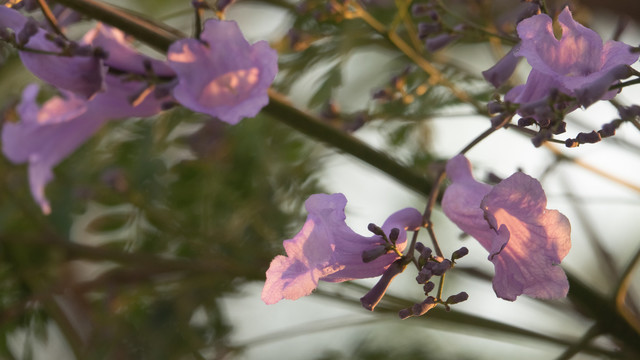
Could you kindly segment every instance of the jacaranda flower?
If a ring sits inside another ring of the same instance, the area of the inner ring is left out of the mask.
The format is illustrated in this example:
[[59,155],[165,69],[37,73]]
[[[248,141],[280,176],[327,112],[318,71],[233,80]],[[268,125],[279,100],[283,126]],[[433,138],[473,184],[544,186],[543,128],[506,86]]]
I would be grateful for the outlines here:
[[211,19],[206,22],[200,39],[183,39],[172,44],[167,54],[169,64],[177,74],[178,84],[173,90],[173,94],[177,101],[191,110],[208,114],[228,123],[235,124],[243,118],[255,116],[269,101],[267,91],[277,74],[277,54],[264,40],[251,45],[244,38],[237,24],[232,21],[222,21]]
[[[287,256],[275,256],[266,274],[267,279],[262,293],[262,300],[269,305],[284,299],[294,300],[310,294],[317,286],[319,281],[338,282],[380,276],[399,256],[395,253],[388,253],[366,263],[362,260],[363,252],[373,250],[379,247],[384,247],[385,243],[381,236],[376,235],[369,237],[359,235],[346,225],[344,209],[347,201],[344,194],[316,194],[309,197],[304,204],[309,214],[301,231],[291,239],[283,241]],[[384,233],[388,235],[393,228],[400,229],[396,244],[397,251],[402,251],[406,245],[406,230],[415,230],[421,226],[422,215],[415,209],[406,208],[391,215],[382,226]]]
[[[525,85],[516,86],[505,95],[505,100],[516,103],[525,104],[543,101],[555,91],[577,98],[577,102],[568,105],[570,111],[582,105],[586,107],[599,100],[609,100],[617,94],[607,89],[618,80],[631,75],[628,71],[624,72],[621,66],[630,65],[637,61],[639,54],[631,52],[631,47],[621,42],[609,40],[603,45],[602,39],[597,33],[573,20],[570,10],[567,6],[558,16],[558,22],[562,31],[561,39],[556,38],[553,31],[552,19],[546,14],[535,15],[520,22],[516,28],[521,41],[518,47],[506,56],[510,60],[505,62],[509,66],[495,67],[485,72],[485,78],[497,86],[503,82],[514,69],[514,57],[525,57],[532,68]],[[506,72],[501,77],[494,73],[499,70]],[[539,123],[545,121],[533,115]],[[527,117],[531,114],[520,114]]]
[[[39,78],[60,89],[71,91],[78,96],[88,99],[103,89],[105,68],[102,63],[102,59],[94,55],[91,51],[82,54],[78,51],[68,54],[70,56],[54,55],[62,53],[62,48],[54,41],[47,38],[50,34],[44,29],[39,27],[35,21],[27,18],[17,11],[0,5],[0,28],[10,28],[16,35],[18,43],[22,37],[26,42],[25,47],[32,50],[50,52],[55,54],[44,54],[26,50],[18,52],[24,66]],[[87,45],[81,42],[79,46]]]
[[469,161],[462,155],[458,155],[447,162],[446,172],[453,183],[445,190],[442,202],[442,208],[447,217],[466,233],[475,238],[489,253],[489,260],[494,264],[495,274],[493,281],[493,288],[498,297],[512,301],[522,294],[545,299],[560,298],[566,296],[569,286],[565,273],[559,265],[571,247],[570,232],[570,224],[567,218],[556,210],[546,210],[546,197],[540,183],[531,177],[519,172],[512,175],[495,186],[491,186],[477,181],[473,178]]
[[106,75],[106,91],[99,93],[90,100],[81,99],[70,92],[64,92],[64,97],[51,98],[40,107],[36,101],[39,87],[33,84],[24,89],[21,103],[16,108],[21,121],[17,123],[6,122],[2,130],[2,150],[6,157],[14,163],[29,162],[29,181],[32,195],[46,215],[52,210],[45,196],[45,187],[53,178],[52,168],[65,158],[97,131],[105,121],[129,117],[145,117],[154,115],[160,111],[164,100],[149,96],[134,106],[131,102],[131,96],[140,92],[146,85],[140,82],[125,82],[116,76]]

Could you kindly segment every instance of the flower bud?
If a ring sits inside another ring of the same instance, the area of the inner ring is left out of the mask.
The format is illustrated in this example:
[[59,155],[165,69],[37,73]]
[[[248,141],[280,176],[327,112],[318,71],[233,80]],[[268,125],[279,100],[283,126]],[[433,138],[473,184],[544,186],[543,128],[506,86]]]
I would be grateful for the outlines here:
[[362,306],[368,310],[373,311],[375,307],[383,297],[391,282],[397,275],[403,272],[406,267],[403,259],[398,259],[390,265],[373,288],[360,299]]
[[387,248],[383,245],[378,245],[380,246],[375,246],[374,248],[367,250],[365,250],[362,254],[362,260],[364,263],[368,263],[374,260],[387,253],[388,252]]
[[448,297],[446,301],[446,304],[453,305],[451,304],[456,304],[467,300],[469,296],[468,295],[466,292],[460,292],[460,293]]
[[461,248],[453,252],[451,259],[455,261],[465,256],[469,253],[469,250],[465,247],[461,247]]
[[431,37],[426,40],[425,44],[427,51],[432,52],[438,51],[448,45],[452,42],[458,39],[461,36],[452,34],[445,33]]
[[517,44],[501,59],[493,66],[487,70],[483,71],[482,74],[486,81],[487,81],[497,88],[504,84],[512,75],[519,61],[519,57],[515,56],[515,51],[519,50],[519,44]]
[[398,228],[393,228],[389,233],[388,237],[391,242],[395,244],[399,236],[400,231],[399,230]]
[[384,234],[383,230],[380,227],[373,223],[369,223],[367,229],[368,227],[368,230],[376,235],[383,236]]
[[428,281],[430,282],[425,283],[423,287],[423,288],[425,295],[432,291],[435,287],[435,283]]
[[595,131],[590,132],[592,133],[586,133],[582,132],[577,135],[576,139],[580,144],[591,143],[596,143],[598,142],[602,139],[599,133]]
[[28,43],[30,38],[37,33],[39,29],[38,24],[33,18],[29,18],[22,29],[18,32],[17,37],[17,43],[20,45],[24,45]]

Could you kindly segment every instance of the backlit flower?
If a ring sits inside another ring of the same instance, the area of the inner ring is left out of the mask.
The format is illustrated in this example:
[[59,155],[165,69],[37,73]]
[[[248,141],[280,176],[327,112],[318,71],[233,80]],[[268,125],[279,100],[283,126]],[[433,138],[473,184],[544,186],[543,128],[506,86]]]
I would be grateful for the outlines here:
[[[291,239],[283,241],[287,256],[278,255],[274,258],[266,274],[267,278],[262,294],[262,300],[269,305],[284,299],[294,300],[310,294],[317,286],[319,280],[331,282],[340,282],[349,280],[380,276],[399,256],[395,253],[388,253],[366,263],[362,260],[363,252],[385,246],[384,240],[378,235],[367,237],[359,235],[346,225],[344,211],[347,201],[343,194],[314,194],[304,203],[309,214],[301,231]],[[406,230],[414,230],[421,225],[421,215],[416,209],[406,208],[391,215],[381,228],[387,235],[394,227],[400,230],[396,243],[397,251],[402,251],[406,245]]]
[[512,175],[495,186],[491,186],[477,181],[473,178],[469,161],[462,155],[458,155],[447,162],[447,173],[452,183],[445,191],[442,202],[442,208],[447,217],[462,230],[476,239],[489,253],[489,260],[494,264],[495,272],[493,287],[498,297],[512,301],[522,294],[545,299],[560,298],[566,296],[569,287],[567,279],[562,268],[558,265],[570,250],[570,225],[568,219],[558,211],[546,209],[546,197],[540,183],[529,176],[519,172]]
[[222,21],[211,19],[206,22],[200,39],[182,39],[172,44],[168,53],[169,64],[177,74],[178,84],[173,90],[174,97],[184,106],[194,111],[205,113],[231,124],[235,124],[244,118],[255,116],[269,101],[267,91],[277,73],[277,54],[264,40],[251,45],[244,38],[237,24],[232,21]]

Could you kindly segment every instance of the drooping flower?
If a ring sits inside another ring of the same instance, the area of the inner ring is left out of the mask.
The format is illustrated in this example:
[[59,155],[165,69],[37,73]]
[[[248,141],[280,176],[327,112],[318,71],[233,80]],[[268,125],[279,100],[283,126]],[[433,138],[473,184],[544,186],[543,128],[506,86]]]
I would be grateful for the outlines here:
[[446,189],[442,202],[442,208],[446,216],[462,230],[476,239],[489,253],[489,260],[494,264],[495,272],[493,287],[498,297],[512,301],[522,294],[545,299],[560,298],[566,296],[569,287],[567,278],[562,268],[558,266],[570,249],[570,225],[568,219],[558,211],[546,209],[546,197],[540,183],[529,176],[519,172],[512,175],[495,186],[491,186],[477,181],[473,177],[469,161],[462,155],[458,155],[447,162],[446,172],[453,183]]
[[[309,214],[301,231],[291,239],[283,241],[287,256],[275,256],[266,274],[267,279],[262,293],[262,300],[269,305],[284,299],[294,300],[310,294],[317,286],[319,280],[331,282],[340,282],[349,280],[380,276],[398,257],[396,253],[390,253],[383,255],[372,261],[366,263],[362,261],[363,252],[386,246],[384,240],[378,235],[367,237],[359,235],[346,225],[344,209],[347,201],[343,194],[317,194],[310,196],[304,204]],[[416,209],[406,208],[391,215],[381,228],[386,235],[394,228],[400,229],[396,244],[398,251],[402,251],[406,245],[406,230],[414,230],[421,226],[421,215]]]
[[116,76],[106,75],[107,89],[88,101],[77,96],[70,92],[64,92],[62,97],[52,97],[40,107],[36,102],[39,86],[32,84],[24,89],[21,103],[16,108],[21,119],[19,123],[5,122],[2,132],[2,152],[14,163],[29,163],[29,181],[32,195],[45,214],[50,213],[51,207],[45,195],[45,187],[53,178],[52,168],[60,162],[96,132],[108,120],[129,117],[144,117],[153,115],[159,112],[165,99],[158,99],[150,95],[134,106],[131,102],[131,96],[140,92],[147,85],[140,82],[125,82]]
[[[69,51],[68,56],[56,55],[63,53],[62,44],[48,38],[49,34],[56,37],[37,25],[35,21],[27,18],[17,11],[0,5],[0,27],[9,28],[17,35],[18,39],[24,38],[26,42],[24,46],[29,49],[54,53],[55,54],[44,54],[26,50],[18,52],[24,66],[39,78],[60,89],[70,91],[86,99],[90,98],[98,92],[103,90],[105,69],[102,63],[102,59],[83,47],[84,43],[76,44],[77,51]],[[64,44],[68,42],[61,40]]]
[[177,74],[178,84],[173,90],[174,97],[184,106],[192,110],[208,114],[231,124],[239,122],[242,118],[255,116],[269,101],[267,91],[277,73],[277,54],[264,40],[251,45],[247,42],[235,22],[210,19],[206,22],[200,39],[182,39],[172,44],[168,52],[169,64]]
[[[595,32],[573,20],[569,7],[565,7],[558,17],[558,22],[562,30],[560,40],[555,37],[551,18],[545,14],[538,14],[521,21],[516,28],[522,43],[513,52],[506,55],[508,66],[499,68],[506,73],[498,77],[493,68],[484,73],[485,77],[495,85],[501,84],[513,70],[514,57],[525,57],[532,68],[526,83],[510,90],[505,96],[505,100],[520,104],[536,103],[550,97],[555,90],[564,94],[577,97],[577,103],[567,104],[568,112],[580,106],[586,107],[599,100],[609,100],[617,94],[607,89],[618,80],[628,77],[630,73],[622,70],[621,66],[630,65],[637,61],[639,54],[631,52],[631,47],[621,42],[611,40],[603,44],[601,37]],[[540,122],[544,122],[539,115],[533,115]]]

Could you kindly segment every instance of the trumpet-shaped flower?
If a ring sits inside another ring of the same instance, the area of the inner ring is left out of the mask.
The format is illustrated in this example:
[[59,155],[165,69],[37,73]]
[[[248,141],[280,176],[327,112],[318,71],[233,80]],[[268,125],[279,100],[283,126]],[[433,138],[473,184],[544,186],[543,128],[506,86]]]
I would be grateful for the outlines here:
[[570,250],[570,225],[568,219],[558,211],[546,209],[546,197],[540,183],[536,180],[522,173],[516,173],[493,187],[475,180],[472,175],[470,162],[461,154],[448,161],[446,169],[452,184],[446,189],[442,202],[443,211],[459,228],[476,239],[489,253],[489,260],[494,264],[495,272],[493,287],[498,297],[512,301],[522,294],[545,299],[560,298],[566,296],[569,285],[563,270],[558,265]]
[[[559,39],[555,37],[551,18],[545,14],[535,15],[520,22],[516,28],[521,41],[515,49],[506,56],[510,61],[500,61],[501,66],[497,66],[485,72],[485,77],[495,85],[500,85],[514,69],[514,57],[525,57],[532,68],[526,83],[515,87],[506,94],[505,100],[521,104],[533,103],[546,99],[555,91],[577,97],[577,103],[568,104],[568,110],[572,110],[580,106],[586,107],[599,100],[609,100],[617,94],[607,89],[618,80],[630,75],[629,71],[624,71],[620,67],[635,63],[640,55],[631,51],[631,47],[619,41],[608,41],[603,44],[601,37],[594,31],[581,25],[573,19],[570,11],[567,6],[557,17],[562,33]],[[538,122],[545,123],[538,116],[534,116]],[[504,74],[495,74],[501,70]]]
[[[359,235],[346,225],[344,211],[347,201],[343,194],[314,194],[304,203],[309,214],[301,231],[291,239],[283,241],[287,256],[275,256],[266,274],[267,279],[262,293],[262,300],[269,305],[284,299],[294,300],[310,294],[317,286],[319,280],[337,282],[379,276],[399,257],[396,253],[388,253],[366,263],[362,260],[363,252],[386,246],[381,236],[376,235],[369,237]],[[381,228],[387,235],[394,227],[400,230],[396,243],[396,247],[400,252],[405,248],[407,239],[406,230],[414,230],[421,226],[421,215],[416,209],[406,208],[391,215]]]
[[[28,19],[15,10],[0,5],[0,27],[9,28],[15,33],[20,41],[20,34],[29,33],[25,38],[26,43],[24,45],[28,50],[20,51],[19,54],[24,66],[41,79],[61,89],[70,91],[86,99],[90,98],[103,89],[105,69],[102,63],[102,59],[90,52],[81,55],[79,51],[75,54],[69,53],[68,56],[56,55],[62,52],[62,48],[55,42],[48,38],[48,32],[44,29],[39,27],[35,21]],[[55,54],[44,54],[38,52],[50,52]],[[40,51],[35,52],[30,50]]]
[[277,73],[277,54],[264,40],[251,45],[245,40],[236,23],[231,21],[221,21],[211,19],[206,22],[200,39],[183,39],[172,44],[168,53],[169,64],[177,74],[178,84],[173,90],[174,97],[184,106],[192,110],[208,114],[231,124],[239,122],[242,118],[255,116],[269,101],[267,91]]
[[141,117],[154,115],[160,111],[163,100],[148,96],[138,104],[132,105],[130,100],[132,95],[140,92],[146,85],[139,82],[125,82],[115,76],[107,75],[106,80],[107,90],[98,94],[89,101],[80,98],[69,92],[63,93],[65,97],[53,97],[40,107],[36,101],[39,88],[34,84],[24,88],[22,100],[17,109],[20,119],[19,123],[5,122],[2,132],[2,152],[14,163],[29,162],[29,181],[32,195],[46,215],[51,211],[50,205],[45,196],[45,187],[53,178],[52,168],[65,158],[97,131],[105,121],[127,117]]

